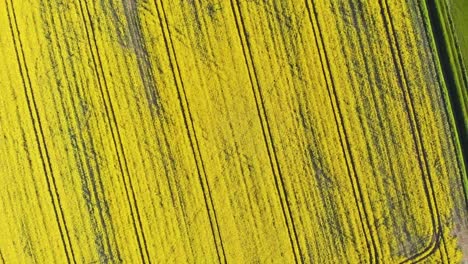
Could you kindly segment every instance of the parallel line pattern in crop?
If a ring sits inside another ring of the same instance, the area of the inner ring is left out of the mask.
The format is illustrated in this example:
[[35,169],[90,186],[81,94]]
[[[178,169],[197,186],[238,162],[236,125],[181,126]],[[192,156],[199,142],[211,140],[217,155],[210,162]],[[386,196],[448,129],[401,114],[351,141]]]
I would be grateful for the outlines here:
[[0,74],[0,213],[0,263],[432,263],[457,263],[465,261],[468,243],[466,149],[466,48],[458,2],[449,1],[383,0],[375,1],[353,0],[327,1],[208,0],[166,1],[0,0],[0,61],[4,64]]

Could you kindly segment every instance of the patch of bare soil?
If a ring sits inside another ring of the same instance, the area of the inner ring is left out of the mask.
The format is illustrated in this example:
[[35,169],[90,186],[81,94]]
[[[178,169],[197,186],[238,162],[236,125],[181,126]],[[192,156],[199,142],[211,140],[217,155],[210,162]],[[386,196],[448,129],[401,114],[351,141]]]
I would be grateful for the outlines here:
[[468,224],[464,223],[462,223],[457,225],[456,229],[455,234],[458,239],[458,245],[463,254],[462,264],[468,264]]

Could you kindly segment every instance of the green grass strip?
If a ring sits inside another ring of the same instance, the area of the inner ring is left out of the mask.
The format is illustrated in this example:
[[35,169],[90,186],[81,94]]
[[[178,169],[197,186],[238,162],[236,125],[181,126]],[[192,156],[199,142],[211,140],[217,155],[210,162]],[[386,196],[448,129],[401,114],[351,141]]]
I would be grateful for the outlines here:
[[[431,45],[437,54],[436,59],[437,69],[439,73],[443,78],[442,85],[451,123],[456,127],[455,134],[455,139],[457,146],[457,154],[461,168],[462,180],[464,187],[465,198],[468,203],[468,177],[466,168],[468,163],[468,79],[465,63],[468,59],[464,55],[466,50],[461,50],[459,41],[460,37],[457,34],[456,24],[460,20],[461,16],[457,16],[457,20],[454,22],[449,5],[448,0],[425,0],[422,4],[424,15],[430,28]],[[468,4],[463,7],[465,12],[468,12]],[[459,25],[460,28],[466,25]]]

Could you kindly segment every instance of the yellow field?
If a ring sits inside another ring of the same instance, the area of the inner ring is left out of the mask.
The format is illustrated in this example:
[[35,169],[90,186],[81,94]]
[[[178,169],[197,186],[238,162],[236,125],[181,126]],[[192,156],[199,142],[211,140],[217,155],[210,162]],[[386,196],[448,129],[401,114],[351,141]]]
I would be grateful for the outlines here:
[[466,233],[468,211],[462,188],[465,166],[430,29],[423,2],[413,0],[337,1],[188,0],[184,1],[154,0],[93,1],[79,0],[1,0],[0,5],[0,60],[3,66],[0,72],[0,213],[0,263],[246,263],[459,263],[463,259],[461,234]]

